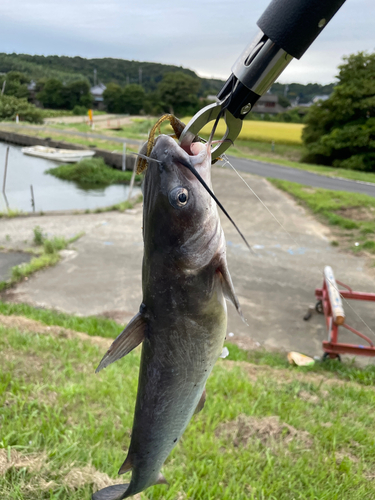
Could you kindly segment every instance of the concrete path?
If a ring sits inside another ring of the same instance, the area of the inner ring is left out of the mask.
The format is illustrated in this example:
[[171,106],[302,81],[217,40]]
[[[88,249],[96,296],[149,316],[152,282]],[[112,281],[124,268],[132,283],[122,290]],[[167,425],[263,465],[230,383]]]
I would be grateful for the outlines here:
[[267,162],[244,159],[228,156],[230,163],[238,170],[265,177],[273,178],[295,182],[309,186],[333,190],[337,190],[360,193],[375,197],[375,184],[366,182],[349,180],[341,178],[329,177],[302,170],[297,168],[283,166]]
[[[362,291],[375,292],[375,270],[368,268],[365,258],[346,254],[331,246],[329,230],[317,222],[290,198],[276,189],[265,180],[244,173],[247,180],[292,236],[288,236],[265,210],[234,173],[225,169],[215,168],[212,173],[215,192],[254,248],[255,255],[251,254],[229,222],[222,217],[228,248],[228,262],[236,290],[249,326],[245,325],[238,316],[233,307],[229,305],[229,332],[234,333],[234,339],[254,341],[271,348],[301,351],[313,355],[321,355],[321,342],[326,336],[323,317],[315,314],[308,323],[302,320],[309,304],[315,304],[314,289],[322,284],[322,273],[324,265],[332,265],[337,278]],[[4,298],[83,315],[103,314],[121,321],[128,321],[137,311],[141,301],[142,221],[142,208],[138,207],[126,213],[112,212],[101,214],[47,216],[35,218],[17,218],[1,221],[0,245],[21,249],[32,241],[32,228],[38,224],[49,234],[69,237],[83,230],[87,233],[64,253],[64,258],[57,266],[40,272],[7,293]],[[375,329],[373,307],[356,301],[352,307]],[[346,306],[349,324],[366,333],[366,329],[355,314]],[[347,341],[352,337],[345,334],[341,337]]]

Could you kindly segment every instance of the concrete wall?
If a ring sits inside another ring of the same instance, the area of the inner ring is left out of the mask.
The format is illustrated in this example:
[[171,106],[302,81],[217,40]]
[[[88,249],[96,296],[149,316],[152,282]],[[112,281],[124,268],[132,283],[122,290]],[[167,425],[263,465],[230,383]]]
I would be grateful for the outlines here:
[[[11,132],[0,130],[0,141],[2,141],[22,146],[31,146],[40,145],[49,147],[75,150],[86,149],[95,150],[95,157],[102,157],[106,164],[118,169],[122,169],[122,154],[97,148],[88,148],[81,145],[68,143],[63,141],[58,141],[47,138],[42,138]],[[134,163],[136,159],[136,155],[126,155],[126,170],[133,170]]]

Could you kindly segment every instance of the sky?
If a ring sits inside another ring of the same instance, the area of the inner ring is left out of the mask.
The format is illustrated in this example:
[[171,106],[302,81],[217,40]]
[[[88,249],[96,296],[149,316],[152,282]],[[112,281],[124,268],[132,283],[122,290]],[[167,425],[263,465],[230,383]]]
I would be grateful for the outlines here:
[[[110,57],[172,64],[192,69],[201,76],[226,79],[230,76],[232,66],[242,51],[252,40],[258,31],[256,23],[271,0],[191,0],[183,2],[179,0],[62,0],[1,0],[0,52],[51,55],[80,56],[90,58]],[[375,48],[375,0],[347,0],[300,60],[293,60],[277,80],[282,83],[304,83],[314,82],[325,84],[333,82],[343,56],[360,51],[374,52]]]

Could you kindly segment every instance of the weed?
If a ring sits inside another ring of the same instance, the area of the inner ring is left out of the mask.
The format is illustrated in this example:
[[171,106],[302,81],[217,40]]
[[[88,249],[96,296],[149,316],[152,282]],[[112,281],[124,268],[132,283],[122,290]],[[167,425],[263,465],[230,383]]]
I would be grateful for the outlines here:
[[44,252],[47,254],[51,254],[56,253],[66,247],[68,243],[65,238],[59,237],[55,237],[49,240],[47,239],[46,238],[43,242]]
[[[34,228],[34,238],[37,233],[37,238],[41,237],[43,244],[43,253],[32,258],[30,262],[21,264],[13,267],[11,270],[11,279],[8,281],[4,281],[0,283],[0,291],[11,286],[34,273],[35,272],[43,268],[55,265],[60,259],[59,251],[64,249],[71,243],[75,241],[83,235],[83,232],[76,235],[68,240],[62,237],[55,237],[51,239],[46,239],[39,228],[36,232]],[[34,253],[38,253],[37,252],[34,248]]]
[[45,239],[42,229],[40,226],[35,226],[33,230],[34,235],[34,239],[33,240],[35,245],[39,246],[43,244],[43,242]]

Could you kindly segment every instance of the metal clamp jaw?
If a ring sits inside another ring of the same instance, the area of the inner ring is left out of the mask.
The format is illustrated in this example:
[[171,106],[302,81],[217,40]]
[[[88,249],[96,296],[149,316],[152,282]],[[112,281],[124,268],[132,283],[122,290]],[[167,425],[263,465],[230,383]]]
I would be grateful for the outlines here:
[[282,49],[276,46],[263,32],[259,32],[255,39],[242,53],[232,68],[232,74],[218,95],[219,102],[210,105],[199,111],[187,125],[179,139],[182,145],[193,141],[203,127],[211,121],[215,120],[219,117],[223,117],[228,128],[222,138],[223,142],[212,149],[212,159],[217,158],[226,151],[239,135],[242,127],[242,121],[251,110],[260,97],[264,94],[293,58]]

